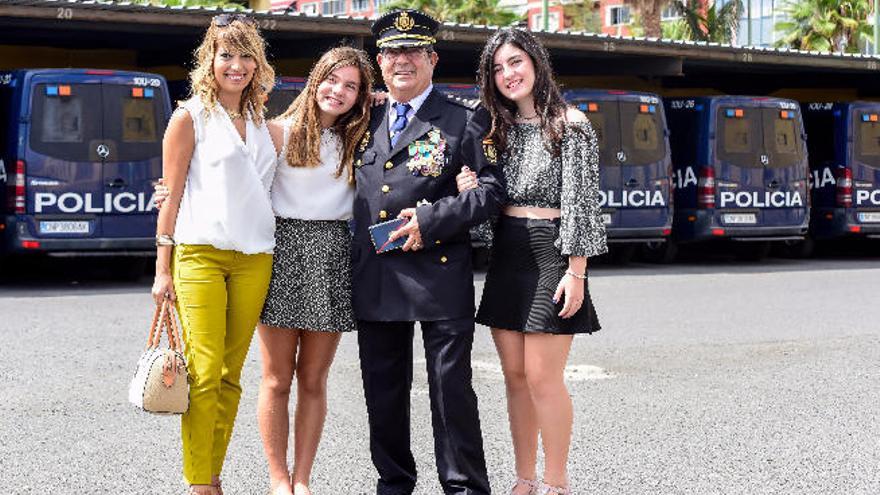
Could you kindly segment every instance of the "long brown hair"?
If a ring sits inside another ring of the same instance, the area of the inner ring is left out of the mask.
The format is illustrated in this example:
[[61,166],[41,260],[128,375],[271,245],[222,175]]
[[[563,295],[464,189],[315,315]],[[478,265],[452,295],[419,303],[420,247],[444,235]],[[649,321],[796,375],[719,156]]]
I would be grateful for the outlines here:
[[481,54],[478,77],[483,105],[487,108],[491,116],[491,129],[487,137],[491,138],[497,148],[502,150],[506,148],[510,131],[515,123],[516,104],[502,95],[496,86],[494,75],[494,57],[497,50],[505,44],[510,44],[524,51],[530,58],[534,67],[535,79],[532,91],[535,109],[540,119],[540,125],[547,148],[554,157],[560,155],[567,106],[555,81],[549,56],[545,48],[529,31],[513,28],[504,28],[497,31],[487,42]]
[[239,113],[250,113],[252,120],[258,124],[262,122],[267,96],[274,85],[275,73],[266,56],[266,43],[254,24],[237,19],[220,27],[213,19],[199,47],[195,51],[195,68],[189,75],[193,95],[197,95],[208,110],[213,110],[217,103],[219,89],[214,76],[213,63],[219,43],[239,53],[251,55],[256,63],[256,67],[252,79],[241,95]]
[[353,180],[352,166],[355,150],[368,127],[370,116],[370,96],[374,74],[372,63],[364,50],[346,46],[331,48],[322,56],[311,70],[305,88],[277,120],[292,118],[287,155],[287,165],[313,167],[320,165],[320,148],[321,138],[320,111],[317,101],[317,88],[334,71],[340,68],[352,66],[358,69],[361,81],[356,102],[350,110],[336,119],[333,128],[342,143],[342,158],[336,172],[336,177],[340,177],[343,172],[348,172],[349,181]]

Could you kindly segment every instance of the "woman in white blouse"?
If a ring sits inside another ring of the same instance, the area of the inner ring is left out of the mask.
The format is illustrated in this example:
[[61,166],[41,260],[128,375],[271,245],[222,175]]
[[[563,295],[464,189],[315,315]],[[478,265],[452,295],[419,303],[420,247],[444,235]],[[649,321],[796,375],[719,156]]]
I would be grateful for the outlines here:
[[158,305],[166,298],[175,300],[183,328],[190,382],[190,407],[182,418],[183,474],[190,486],[190,494],[222,495],[219,479],[237,412],[241,391],[240,374],[269,285],[274,245],[274,217],[269,193],[276,165],[276,153],[267,124],[263,119],[265,96],[274,83],[274,72],[265,57],[265,43],[256,29],[254,20],[240,14],[224,14],[214,17],[196,54],[196,67],[190,76],[193,94],[171,118],[163,142],[163,175],[170,194],[158,217],[156,274],[152,294]]
[[[372,65],[365,52],[351,47],[337,47],[326,52],[312,69],[306,87],[284,114],[269,125],[275,140],[283,142],[271,194],[276,220],[276,248],[269,291],[258,328],[263,367],[258,406],[259,425],[269,467],[272,495],[310,495],[309,481],[326,414],[326,386],[329,369],[342,333],[355,329],[351,298],[350,229],[354,194],[353,156],[369,124],[370,87],[373,76]],[[297,383],[294,422],[294,447],[292,472],[287,467],[289,428],[288,404],[294,375]]]

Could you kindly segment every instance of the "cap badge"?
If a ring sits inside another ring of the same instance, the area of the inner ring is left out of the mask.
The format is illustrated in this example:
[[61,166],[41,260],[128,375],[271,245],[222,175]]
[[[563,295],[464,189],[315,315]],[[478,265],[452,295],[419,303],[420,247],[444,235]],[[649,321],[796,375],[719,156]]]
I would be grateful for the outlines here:
[[394,22],[394,26],[398,31],[405,32],[410,30],[414,27],[415,23],[414,19],[408,15],[407,11],[402,11],[397,17]]

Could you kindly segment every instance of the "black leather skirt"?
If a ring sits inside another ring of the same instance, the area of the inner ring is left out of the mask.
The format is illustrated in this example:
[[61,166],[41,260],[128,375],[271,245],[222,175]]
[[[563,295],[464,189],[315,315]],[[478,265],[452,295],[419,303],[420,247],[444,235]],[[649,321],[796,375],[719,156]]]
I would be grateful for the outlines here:
[[490,257],[490,264],[476,321],[489,327],[533,333],[572,334],[596,332],[601,328],[589,292],[589,283],[585,281],[584,301],[582,307],[572,317],[564,319],[557,316],[564,306],[564,297],[557,303],[553,303],[553,295],[568,266],[567,257],[562,255],[554,244],[559,234],[559,220],[531,219],[501,216],[495,228],[494,239]]

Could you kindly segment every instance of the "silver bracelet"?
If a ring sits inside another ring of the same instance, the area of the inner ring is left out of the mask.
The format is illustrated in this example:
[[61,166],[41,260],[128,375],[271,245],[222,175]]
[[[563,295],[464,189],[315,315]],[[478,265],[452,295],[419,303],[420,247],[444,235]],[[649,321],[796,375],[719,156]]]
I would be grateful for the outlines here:
[[582,276],[576,273],[569,269],[568,268],[564,274],[569,275],[577,279],[581,280],[585,280],[587,279],[587,275],[585,272]]
[[160,234],[156,236],[156,247],[163,246],[174,246],[176,243],[172,236],[167,234]]

